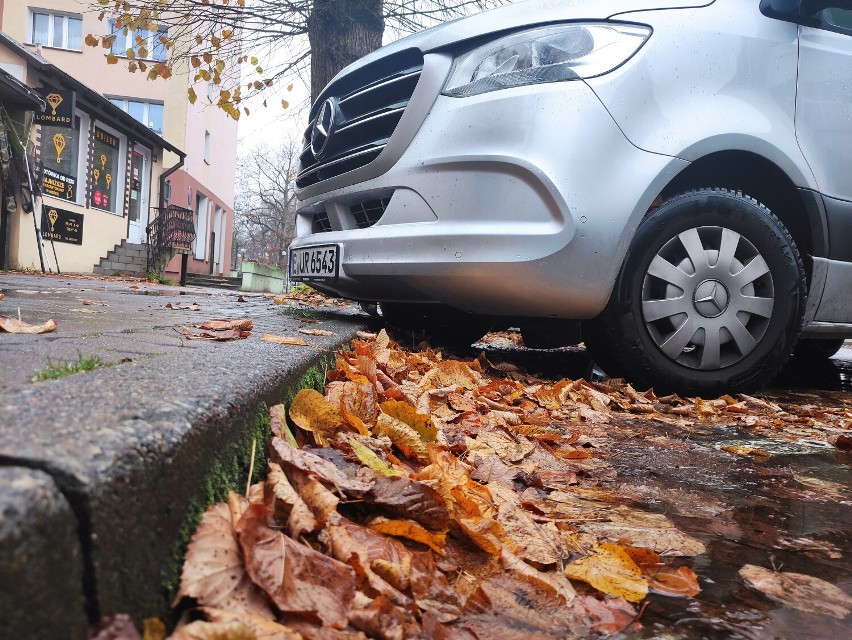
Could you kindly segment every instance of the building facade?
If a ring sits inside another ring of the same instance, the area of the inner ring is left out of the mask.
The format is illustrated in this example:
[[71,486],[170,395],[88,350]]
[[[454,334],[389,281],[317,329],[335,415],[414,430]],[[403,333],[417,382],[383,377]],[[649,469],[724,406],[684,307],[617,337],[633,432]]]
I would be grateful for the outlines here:
[[[35,53],[97,92],[177,149],[185,151],[185,159],[167,148],[156,161],[167,174],[162,191],[154,184],[146,203],[131,213],[126,238],[131,243],[146,243],[145,227],[156,212],[150,209],[170,205],[190,209],[193,213],[196,234],[187,265],[189,273],[229,275],[234,212],[234,182],[237,142],[237,123],[206,100],[208,85],[203,81],[193,85],[188,68],[176,64],[171,79],[150,81],[145,73],[128,71],[127,49],[133,49],[135,58],[151,64],[167,59],[168,53],[159,36],[164,34],[147,31],[124,33],[118,29],[111,50],[86,46],[85,39],[88,33],[98,37],[115,32],[114,23],[106,17],[103,21],[80,0],[0,0],[0,29]],[[180,256],[175,256],[165,269],[171,279],[179,278]],[[194,105],[189,103],[186,92],[192,85],[200,99]],[[140,157],[130,153],[131,163],[155,162],[154,158]],[[105,59],[108,52],[118,56],[118,64],[108,65]]]

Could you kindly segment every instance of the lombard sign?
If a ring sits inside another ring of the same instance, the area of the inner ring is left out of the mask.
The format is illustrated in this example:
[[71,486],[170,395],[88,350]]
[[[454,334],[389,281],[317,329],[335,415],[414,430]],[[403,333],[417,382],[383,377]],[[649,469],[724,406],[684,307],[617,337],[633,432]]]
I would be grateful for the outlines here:
[[48,105],[44,112],[40,113],[35,113],[35,117],[34,121],[39,124],[70,128],[73,128],[76,103],[76,93],[73,91],[59,90],[48,87],[42,87],[35,90],[45,101]]
[[42,205],[41,234],[44,239],[73,244],[81,245],[83,238],[83,215],[49,206]]

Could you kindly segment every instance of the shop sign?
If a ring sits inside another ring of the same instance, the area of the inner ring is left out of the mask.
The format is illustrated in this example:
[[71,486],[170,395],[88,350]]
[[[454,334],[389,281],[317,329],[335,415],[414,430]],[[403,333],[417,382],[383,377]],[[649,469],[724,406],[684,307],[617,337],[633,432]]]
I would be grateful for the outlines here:
[[42,237],[46,240],[81,245],[83,237],[83,214],[74,213],[63,209],[43,205],[42,209],[41,230]]
[[44,112],[34,114],[35,123],[60,127],[74,128],[74,123],[76,100],[76,92],[68,90],[58,90],[48,87],[41,87],[34,90],[47,102],[47,107]]
[[76,201],[76,177],[75,177],[47,167],[43,168],[42,183],[43,194],[54,197],[72,201]]

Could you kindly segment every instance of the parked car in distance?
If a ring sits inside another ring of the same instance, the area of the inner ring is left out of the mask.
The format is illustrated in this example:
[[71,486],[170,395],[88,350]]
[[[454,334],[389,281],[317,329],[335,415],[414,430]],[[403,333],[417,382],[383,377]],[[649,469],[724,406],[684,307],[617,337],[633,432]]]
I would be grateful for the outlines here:
[[361,59],[334,78],[312,106],[297,182],[296,238],[290,249],[290,277],[327,293],[379,305],[389,322],[449,331],[471,338],[488,327],[482,320],[520,327],[528,346],[553,346],[583,340],[604,371],[659,390],[705,395],[752,390],[770,381],[796,349],[802,357],[830,356],[852,332],[852,5],[840,0],[531,0],[461,19],[400,40]]

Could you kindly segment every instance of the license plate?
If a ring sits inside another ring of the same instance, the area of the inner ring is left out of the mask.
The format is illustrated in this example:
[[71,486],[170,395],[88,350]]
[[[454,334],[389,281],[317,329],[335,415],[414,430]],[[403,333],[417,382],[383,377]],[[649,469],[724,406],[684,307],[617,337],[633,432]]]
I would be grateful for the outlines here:
[[339,249],[337,245],[324,245],[305,248],[291,249],[289,262],[290,270],[289,274],[291,280],[336,280],[338,275],[338,266]]

